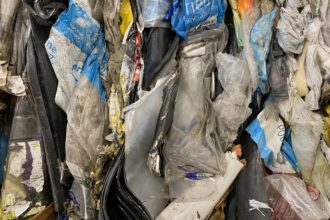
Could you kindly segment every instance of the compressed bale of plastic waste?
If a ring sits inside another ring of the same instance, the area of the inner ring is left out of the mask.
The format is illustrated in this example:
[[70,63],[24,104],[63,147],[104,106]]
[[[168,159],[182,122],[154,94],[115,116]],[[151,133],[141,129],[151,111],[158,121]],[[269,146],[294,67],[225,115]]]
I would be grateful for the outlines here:
[[[267,194],[271,197],[268,198],[272,207],[274,211],[274,218],[289,217],[295,217],[299,216],[299,218],[304,220],[311,219],[329,219],[329,208],[327,205],[326,198],[319,197],[317,201],[313,201],[306,189],[305,183],[300,179],[296,177],[288,175],[273,174],[265,177],[266,181],[266,187],[268,192],[270,192],[272,188],[278,192],[289,204],[286,210],[283,210],[286,201],[279,201],[274,198],[276,194],[275,193]],[[288,210],[292,209],[293,212]],[[283,204],[276,204],[281,203]]]
[[234,57],[228,54],[220,52],[216,54],[216,62],[218,70],[218,77],[224,91],[219,95],[213,103],[213,107],[216,113],[216,117],[218,125],[219,138],[222,149],[225,151],[232,147],[233,143],[237,137],[238,130],[240,126],[252,113],[250,108],[248,107],[251,101],[253,89],[251,86],[251,76],[247,64],[244,59]]
[[205,3],[201,1],[195,0],[174,0],[171,6],[171,10],[166,18],[171,20],[172,27],[179,36],[186,38],[190,32],[194,32],[201,29],[218,27],[222,23],[225,12],[227,5],[226,1],[220,0],[219,1],[215,0],[208,1]]
[[267,93],[269,92],[268,77],[266,66],[266,59],[269,52],[269,48],[272,36],[272,28],[274,19],[276,15],[277,10],[273,9],[271,12],[263,16],[256,22],[251,31],[251,36],[250,43],[251,43],[255,58],[258,64],[258,75],[259,81],[258,86],[263,94]]
[[224,154],[219,142],[219,138],[216,132],[216,123],[215,119],[216,115],[213,109],[210,97],[211,75],[215,65],[214,55],[222,44],[224,40],[222,32],[211,34],[213,30],[203,32],[204,41],[200,41],[200,37],[193,38],[182,48],[179,64],[180,78],[178,84],[177,96],[175,101],[173,121],[167,141],[164,147],[163,152],[166,161],[165,170],[165,178],[167,183],[189,175],[197,175],[205,173],[218,174],[223,174],[227,165],[224,160]]

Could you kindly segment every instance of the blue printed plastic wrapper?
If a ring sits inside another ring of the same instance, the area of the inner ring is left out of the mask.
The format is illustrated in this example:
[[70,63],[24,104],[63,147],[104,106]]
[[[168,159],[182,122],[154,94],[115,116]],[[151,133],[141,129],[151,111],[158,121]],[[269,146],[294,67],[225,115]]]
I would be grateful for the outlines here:
[[260,18],[256,23],[252,29],[251,34],[250,42],[254,53],[255,58],[258,64],[258,69],[259,87],[262,93],[265,94],[269,92],[268,77],[266,70],[266,60],[269,52],[269,48],[272,35],[272,27],[273,23],[276,13],[276,8],[269,13]]
[[191,32],[195,30],[214,27],[218,27],[221,23],[223,19],[225,13],[226,7],[226,1],[222,0],[174,0],[169,10],[167,15],[165,15],[165,20],[170,18],[172,26],[176,33],[181,37],[186,38],[189,32]]
[[[53,26],[51,30],[50,36],[45,45],[47,51],[59,83],[55,99],[56,103],[65,111],[67,110],[67,106],[73,90],[76,84],[79,80],[83,72],[84,65],[88,56],[89,56],[96,47],[97,61],[100,69],[98,73],[101,78],[106,78],[107,72],[107,63],[108,53],[105,44],[104,35],[98,22],[91,17],[81,5],[75,3],[71,0],[69,8],[60,15],[57,22]],[[99,86],[96,90],[102,90]]]
[[45,45],[51,62],[58,80],[58,89],[55,99],[56,103],[66,111],[68,120],[66,142],[66,161],[72,175],[76,178],[83,180],[87,177],[93,168],[97,155],[97,146],[103,144],[103,131],[105,126],[106,116],[106,102],[105,91],[102,84],[102,79],[107,78],[107,68],[108,54],[103,33],[98,22],[92,18],[84,4],[71,0],[68,9],[61,14],[57,22],[53,26],[48,40]]

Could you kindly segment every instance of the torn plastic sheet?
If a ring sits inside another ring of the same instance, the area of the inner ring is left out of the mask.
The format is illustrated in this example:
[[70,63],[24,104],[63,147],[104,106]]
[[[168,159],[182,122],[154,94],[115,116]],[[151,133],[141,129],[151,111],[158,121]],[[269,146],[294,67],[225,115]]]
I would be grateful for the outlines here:
[[[275,173],[296,173],[289,162],[284,156],[281,151],[285,135],[285,126],[276,109],[269,101],[265,108],[258,116],[245,130],[250,134],[252,139],[257,145],[261,156],[264,160],[265,164],[269,169]],[[296,160],[292,163],[296,165]],[[286,150],[290,150],[287,147]],[[295,159],[292,156],[291,159]]]
[[256,22],[251,31],[251,36],[250,43],[252,46],[255,58],[258,63],[258,75],[259,81],[258,86],[260,89],[262,94],[265,94],[269,92],[268,77],[266,65],[266,60],[269,52],[269,48],[272,36],[272,28],[274,19],[276,15],[277,10],[273,9],[271,12],[263,16]]
[[166,18],[171,19],[171,23],[173,28],[178,35],[184,38],[187,38],[189,32],[206,28],[214,27],[218,27],[222,22],[225,12],[227,5],[226,1],[220,0],[208,0],[205,4],[203,1],[193,0],[173,0],[171,8],[172,13],[166,15]]
[[[293,176],[282,174],[283,175],[276,174],[265,176],[266,180],[266,187],[268,192],[270,187],[271,187],[275,190],[289,203],[291,208],[302,220],[317,219],[329,219],[329,208],[326,199],[321,197],[317,201],[313,201],[310,196],[306,189],[306,186],[303,180]],[[276,199],[273,195],[269,194],[270,197],[268,198],[271,205],[275,212],[274,215],[278,215],[282,210],[279,208],[275,209]]]
[[225,159],[227,166],[225,173],[222,177],[217,175],[211,178],[208,178],[196,181],[188,181],[184,179],[177,182],[171,183],[170,190],[172,189],[177,194],[173,197],[177,198],[169,204],[157,217],[156,220],[178,219],[206,219],[212,212],[216,204],[221,200],[240,171],[243,167],[243,164],[238,161],[236,155],[228,151],[225,155]]
[[100,78],[107,78],[107,69],[108,53],[105,46],[104,35],[99,24],[89,15],[81,5],[75,4],[73,0],[70,0],[69,8],[60,15],[57,21],[53,26],[49,38],[45,44],[46,49],[58,80],[58,89],[55,98],[56,103],[65,111],[67,111],[67,107],[75,86],[83,74],[83,70],[86,60],[95,48],[96,49],[97,61],[99,64]]
[[234,57],[230,55],[219,52],[216,56],[216,62],[218,70],[218,78],[222,86],[223,91],[216,99],[213,103],[213,107],[215,111],[218,125],[219,140],[222,148],[225,151],[232,147],[233,143],[237,137],[238,130],[241,124],[253,113],[249,107],[251,100],[253,89],[251,86],[251,76],[247,64],[243,59]]

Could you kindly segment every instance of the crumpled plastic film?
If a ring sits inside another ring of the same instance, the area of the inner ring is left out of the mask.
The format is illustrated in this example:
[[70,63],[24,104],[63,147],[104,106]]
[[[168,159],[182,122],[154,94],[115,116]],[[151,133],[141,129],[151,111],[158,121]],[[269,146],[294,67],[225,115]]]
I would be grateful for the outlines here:
[[170,0],[144,0],[143,3],[143,12],[144,28],[157,27],[169,27],[170,24],[164,20],[165,15],[169,8],[172,1]]
[[234,57],[228,54],[219,52],[216,56],[216,62],[218,70],[218,77],[224,91],[219,95],[213,103],[213,107],[215,111],[218,125],[219,138],[222,149],[225,151],[232,147],[233,143],[237,137],[237,133],[240,125],[249,117],[252,112],[248,106],[251,100],[253,89],[251,86],[251,76],[246,61],[243,59]]
[[302,52],[304,39],[305,39],[305,27],[304,18],[302,14],[295,8],[283,8],[283,6],[280,10],[280,20],[279,20],[277,25],[278,33],[278,42],[285,52],[288,53],[300,54]]
[[312,173],[315,161],[316,153],[320,140],[322,131],[323,123],[320,115],[311,111],[307,103],[303,101],[303,99],[296,95],[294,86],[294,82],[292,76],[292,71],[289,80],[289,99],[281,102],[276,105],[279,110],[280,114],[292,129],[292,146],[296,156],[298,163],[299,168],[301,171],[303,178],[307,184],[312,184]]
[[224,154],[221,148],[216,130],[215,112],[212,107],[210,96],[211,74],[215,67],[214,53],[216,53],[223,40],[220,35],[213,35],[213,37],[204,32],[205,36],[208,36],[207,40],[194,42],[183,47],[179,64],[180,77],[178,87],[177,95],[175,103],[173,121],[167,142],[163,149],[163,153],[166,161],[165,170],[165,177],[167,183],[189,175],[197,177],[206,173],[217,174],[223,174],[226,168],[226,164],[224,158]]
[[269,89],[268,80],[268,76],[266,66],[266,60],[268,55],[270,43],[272,36],[272,28],[274,19],[276,15],[277,10],[273,9],[270,13],[261,17],[255,24],[251,31],[251,36],[250,43],[251,43],[255,58],[258,63],[258,72],[259,84],[258,84],[260,89],[263,94],[268,93]]
[[[273,174],[265,177],[267,181],[266,186],[268,193],[271,192],[270,188],[276,191],[285,199],[281,201],[276,198],[274,193],[268,194],[270,203],[273,207],[274,211],[273,215],[274,219],[281,219],[285,218],[285,216],[291,214],[287,217],[292,217],[298,215],[302,220],[315,219],[325,219],[329,218],[329,209],[322,197],[317,200],[322,200],[324,201],[313,201],[310,196],[306,189],[306,186],[302,180],[294,176],[286,175]],[[285,212],[287,211],[282,209],[285,208],[284,203],[288,203],[290,207],[294,212]],[[323,203],[322,206],[318,204]],[[277,204],[278,201],[281,204]]]
[[[321,193],[322,194],[330,200],[330,165],[327,161],[320,148],[317,151],[315,165],[313,171],[313,182],[320,191]],[[330,207],[330,201],[329,203],[329,209]],[[330,208],[329,210],[329,215],[330,213]]]
[[242,40],[243,36],[242,29],[242,19],[240,17],[237,6],[237,0],[229,0],[229,3],[231,7],[233,15],[233,19],[234,23],[236,36],[237,42],[237,44],[239,48],[243,48],[243,44]]

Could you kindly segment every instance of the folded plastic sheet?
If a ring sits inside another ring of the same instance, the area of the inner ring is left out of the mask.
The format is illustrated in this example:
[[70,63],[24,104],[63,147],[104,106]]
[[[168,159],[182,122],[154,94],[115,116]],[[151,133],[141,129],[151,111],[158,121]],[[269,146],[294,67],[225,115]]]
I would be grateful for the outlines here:
[[[317,151],[316,155],[316,159],[313,171],[313,181],[316,186],[320,191],[323,196],[328,199],[328,203],[330,206],[330,165],[325,156],[323,153],[321,148],[320,147]],[[330,215],[330,210],[329,213]]]
[[[325,198],[320,197],[317,201],[313,201],[310,196],[306,189],[305,183],[300,179],[294,176],[286,175],[273,174],[266,177],[266,187],[268,192],[271,192],[270,187],[277,191],[289,204],[289,208],[294,211],[288,212],[282,209],[285,207],[285,201],[277,201],[275,192],[268,194],[270,203],[273,207],[274,211],[272,218],[276,219],[285,217],[292,218],[296,216],[303,220],[314,219],[329,219],[329,207]],[[283,204],[281,205],[275,203],[280,202]]]
[[266,65],[266,60],[269,52],[270,42],[271,42],[274,18],[275,18],[277,10],[273,9],[271,12],[261,17],[255,24],[252,29],[250,42],[252,46],[255,58],[258,64],[258,75],[259,81],[258,86],[260,89],[261,93],[265,94],[269,92],[268,75]]
[[253,113],[249,107],[251,100],[253,89],[251,86],[251,76],[247,64],[243,59],[234,57],[228,54],[220,52],[216,54],[216,62],[218,70],[218,78],[223,89],[223,91],[212,104],[215,111],[218,125],[219,138],[222,149],[225,151],[231,148],[238,135],[238,130],[241,124]]

